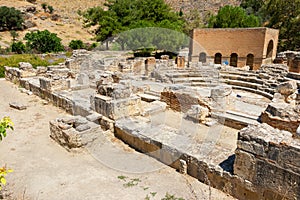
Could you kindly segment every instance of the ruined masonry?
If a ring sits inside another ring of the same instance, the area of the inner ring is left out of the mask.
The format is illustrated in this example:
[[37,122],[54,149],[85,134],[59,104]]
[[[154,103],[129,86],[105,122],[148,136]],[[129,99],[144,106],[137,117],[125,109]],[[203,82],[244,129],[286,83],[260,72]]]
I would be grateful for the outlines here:
[[[200,62],[188,62],[183,56],[173,60],[163,55],[161,59],[149,58],[133,58],[126,52],[94,51],[76,50],[66,62],[55,66],[33,68],[30,63],[20,63],[19,68],[5,67],[6,80],[16,83],[26,90],[59,107],[72,115],[50,121],[50,137],[69,151],[75,151],[79,148],[87,148],[95,143],[100,135],[113,135],[137,150],[147,154],[174,168],[239,199],[300,199],[300,127],[300,97],[299,93],[300,77],[296,69],[297,57],[287,53],[277,59],[277,64],[264,64],[256,71],[219,64]],[[17,107],[17,102],[10,105]]]

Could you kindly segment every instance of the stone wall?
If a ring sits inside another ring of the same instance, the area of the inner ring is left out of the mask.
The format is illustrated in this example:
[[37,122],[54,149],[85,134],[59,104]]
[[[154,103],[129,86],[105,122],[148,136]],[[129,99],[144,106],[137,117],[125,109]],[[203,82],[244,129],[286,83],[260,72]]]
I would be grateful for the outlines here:
[[300,199],[300,164],[299,160],[300,156],[300,139],[292,139],[292,134],[288,132],[275,129],[265,123],[257,126],[250,126],[244,129],[239,132],[234,167],[234,174],[235,174],[253,183],[258,188],[264,191],[266,195],[272,194],[278,197],[282,197],[284,199]]
[[208,98],[207,101],[199,96],[195,95],[193,91],[186,91],[183,89],[179,89],[175,88],[175,90],[168,88],[167,88],[162,92],[161,93],[161,101],[166,103],[168,107],[169,108],[175,111],[180,112],[187,112],[194,105],[200,105],[206,108],[210,111],[211,107],[208,102]]
[[[175,147],[157,140],[151,138],[137,131],[131,126],[124,127],[124,122],[116,121],[115,131],[114,135],[132,147],[157,159],[162,162],[169,165],[179,171],[182,171],[182,162],[186,163],[186,173],[204,183],[231,195],[236,198],[241,199],[272,199],[276,200],[289,199],[296,199],[300,198],[300,191],[299,184],[300,180],[299,167],[300,169],[299,157],[300,149],[299,140],[294,140],[291,133],[280,131],[264,124],[249,126],[244,129],[239,133],[238,144],[236,151],[235,156],[231,156],[234,161],[233,168],[233,172],[218,165],[213,165],[207,160],[197,158],[189,153],[180,151]],[[174,161],[170,165],[170,160]]]

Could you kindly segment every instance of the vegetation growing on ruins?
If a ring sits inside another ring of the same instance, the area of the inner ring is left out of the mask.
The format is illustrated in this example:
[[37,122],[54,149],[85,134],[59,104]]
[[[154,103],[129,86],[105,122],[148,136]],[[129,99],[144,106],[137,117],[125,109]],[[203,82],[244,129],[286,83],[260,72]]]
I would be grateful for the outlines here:
[[45,66],[54,65],[63,62],[64,60],[63,58],[57,59],[52,58],[50,59],[54,62],[50,62],[47,58],[43,59],[40,57],[36,55],[30,54],[20,54],[18,55],[14,55],[6,57],[0,57],[0,77],[4,77],[4,66],[17,67],[19,66],[19,62],[27,62],[31,63],[33,67],[41,66]]
[[0,9],[0,31],[11,30],[18,30],[22,29],[22,24],[24,21],[21,12],[13,7],[11,8],[5,6],[1,6]]
[[[151,34],[147,34],[145,33],[154,29],[149,29],[146,32],[139,28],[153,27],[170,29],[182,33],[184,21],[178,13],[173,12],[169,6],[162,0],[147,0],[143,1],[135,0],[108,0],[105,5],[109,9],[105,10],[101,7],[97,7],[91,8],[82,13],[80,12],[84,19],[84,23],[86,27],[97,25],[97,28],[95,32],[97,41],[111,41],[117,38],[117,42],[121,45],[121,49],[130,49],[134,50],[147,49],[158,49],[162,50],[166,48],[165,46],[175,45],[177,49],[182,45],[182,37],[177,38],[173,36],[174,40],[172,40],[170,44],[166,44],[168,34],[163,34],[164,31],[160,33],[160,36]],[[129,31],[135,29],[137,31]],[[118,35],[122,32],[122,36]],[[160,47],[160,43],[164,43]]]

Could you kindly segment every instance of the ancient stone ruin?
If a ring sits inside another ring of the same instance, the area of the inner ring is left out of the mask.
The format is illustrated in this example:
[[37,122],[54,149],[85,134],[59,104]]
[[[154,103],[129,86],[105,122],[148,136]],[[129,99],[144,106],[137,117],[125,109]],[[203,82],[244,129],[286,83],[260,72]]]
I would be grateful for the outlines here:
[[160,59],[150,58],[133,58],[126,52],[94,51],[77,50],[65,63],[53,66],[33,68],[29,63],[20,63],[20,68],[5,67],[6,79],[15,83],[43,99],[63,109],[74,117],[67,116],[50,121],[50,137],[69,151],[81,148],[88,148],[98,142],[97,137],[109,134],[120,139],[136,150],[147,154],[176,169],[239,199],[300,199],[300,165],[299,161],[300,151],[300,114],[299,93],[300,75],[289,71],[286,64],[264,64],[256,71],[248,70],[217,64],[197,62],[188,62],[186,58],[180,57],[175,61],[164,56]]

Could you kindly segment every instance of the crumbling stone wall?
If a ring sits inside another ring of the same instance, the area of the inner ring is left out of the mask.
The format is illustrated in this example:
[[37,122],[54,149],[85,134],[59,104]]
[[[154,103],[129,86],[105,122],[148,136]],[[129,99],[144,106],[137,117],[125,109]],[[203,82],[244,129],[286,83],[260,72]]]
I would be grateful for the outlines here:
[[277,198],[288,199],[300,199],[300,164],[299,160],[300,156],[300,139],[292,139],[292,134],[288,132],[275,129],[265,123],[257,126],[249,126],[239,132],[234,167],[234,174],[235,174],[249,181],[262,191],[264,191],[263,195],[267,200],[271,197],[267,195],[277,196]]
[[161,94],[161,101],[166,103],[168,107],[169,108],[175,111],[180,112],[186,112],[190,109],[192,105],[200,105],[207,108],[210,112],[212,108],[208,102],[208,99],[202,98],[194,94],[193,95],[193,91],[184,91],[184,89],[179,89],[177,88],[176,87],[174,91],[172,88],[165,88],[165,89]]

